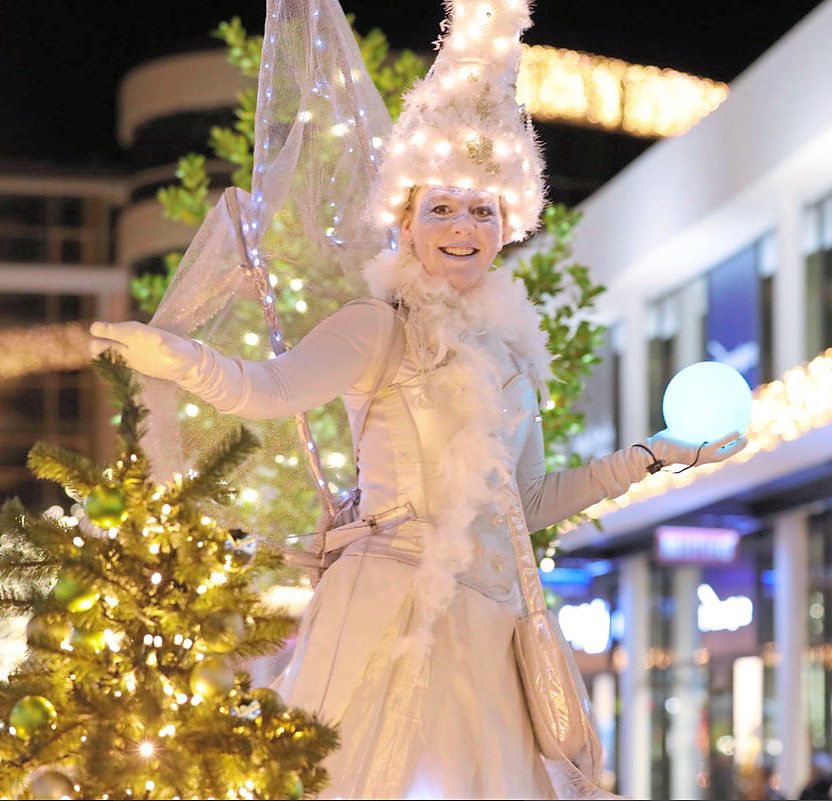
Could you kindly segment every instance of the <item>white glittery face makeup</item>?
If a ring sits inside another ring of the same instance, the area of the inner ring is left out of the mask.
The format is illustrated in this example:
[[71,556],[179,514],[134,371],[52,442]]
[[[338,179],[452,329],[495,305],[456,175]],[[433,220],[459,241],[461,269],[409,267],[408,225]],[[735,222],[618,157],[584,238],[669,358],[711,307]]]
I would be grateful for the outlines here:
[[429,274],[443,278],[456,289],[463,291],[472,288],[488,270],[501,247],[503,226],[499,198],[495,195],[485,191],[452,187],[420,187],[414,198],[412,215],[406,218],[401,227],[403,238],[412,240],[415,254]]

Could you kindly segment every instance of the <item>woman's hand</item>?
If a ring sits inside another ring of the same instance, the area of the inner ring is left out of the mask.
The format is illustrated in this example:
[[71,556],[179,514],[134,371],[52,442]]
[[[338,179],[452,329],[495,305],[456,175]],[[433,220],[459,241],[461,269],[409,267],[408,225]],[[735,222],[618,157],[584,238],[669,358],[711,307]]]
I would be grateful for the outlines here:
[[737,432],[733,432],[714,442],[692,443],[676,439],[670,436],[666,428],[646,440],[646,445],[654,455],[656,459],[665,465],[676,464],[688,466],[724,461],[738,453],[747,446],[747,438]]
[[91,326],[90,354],[95,358],[108,349],[112,349],[124,358],[128,366],[150,377],[178,381],[182,380],[192,368],[197,365],[199,358],[198,346],[190,340],[175,335],[156,327],[137,322],[108,323],[95,321]]

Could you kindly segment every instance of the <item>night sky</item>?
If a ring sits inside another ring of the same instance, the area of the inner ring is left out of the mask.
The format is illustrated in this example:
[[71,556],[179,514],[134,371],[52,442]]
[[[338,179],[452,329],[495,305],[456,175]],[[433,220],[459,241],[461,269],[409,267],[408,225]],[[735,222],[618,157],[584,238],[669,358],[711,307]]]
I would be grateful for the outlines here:
[[[265,0],[144,0],[138,4],[112,0],[60,2],[53,0],[16,0],[4,3],[0,23],[0,163],[23,158],[73,165],[85,164],[106,166],[118,162],[119,153],[114,134],[116,93],[119,80],[128,69],[148,59],[211,39],[206,34],[220,22],[237,15],[251,32],[261,32],[265,15]],[[647,64],[670,67],[729,82],[820,3],[807,0],[756,3],[749,0],[644,3],[574,0],[569,3],[539,0],[534,15],[535,26],[525,36],[527,42],[572,48]],[[439,0],[412,0],[406,3],[363,0],[342,0],[343,8],[356,14],[356,26],[361,33],[378,26],[387,34],[393,48],[407,47],[429,53],[444,14]]]

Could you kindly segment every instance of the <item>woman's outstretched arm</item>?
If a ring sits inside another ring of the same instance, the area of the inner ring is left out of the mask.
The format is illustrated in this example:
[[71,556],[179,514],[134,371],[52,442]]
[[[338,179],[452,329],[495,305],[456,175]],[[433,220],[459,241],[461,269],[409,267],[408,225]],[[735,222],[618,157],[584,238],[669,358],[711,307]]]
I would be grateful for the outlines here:
[[657,470],[669,465],[691,466],[722,461],[736,454],[746,446],[747,439],[736,431],[714,442],[699,445],[679,441],[670,437],[667,431],[661,431],[641,443],[614,452],[601,458],[593,459],[581,467],[546,473],[544,457],[544,439],[540,422],[536,422],[531,429],[517,468],[517,482],[529,530],[533,532],[560,522],[606,498],[613,498],[625,493],[631,485],[643,479],[652,469]]
[[602,499],[623,494],[631,484],[640,480],[647,474],[647,465],[651,461],[647,453],[634,446],[620,450],[600,459],[595,459],[578,468],[547,472],[545,467],[542,425],[536,421],[530,432],[517,468],[517,483],[529,530],[533,532],[543,529],[582,511]]
[[204,345],[140,323],[92,323],[91,353],[95,356],[109,348],[117,350],[131,367],[146,375],[173,381],[223,412],[254,420],[289,416],[324,404],[344,393],[371,388],[387,350],[394,319],[393,307],[374,299],[362,299],[346,305],[317,325],[295,347],[276,358],[258,361],[225,356]]

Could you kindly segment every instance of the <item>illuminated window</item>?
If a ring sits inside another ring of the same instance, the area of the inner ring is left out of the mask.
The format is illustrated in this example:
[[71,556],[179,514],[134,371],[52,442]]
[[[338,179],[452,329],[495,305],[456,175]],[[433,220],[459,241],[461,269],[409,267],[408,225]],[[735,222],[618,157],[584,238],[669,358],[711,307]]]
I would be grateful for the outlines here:
[[819,353],[832,345],[832,193],[806,210],[803,249],[805,261],[806,301],[806,358],[813,358]]
[[728,364],[740,372],[752,388],[773,379],[773,355],[772,326],[773,279],[776,269],[776,251],[774,235],[768,234],[709,270],[706,276],[708,291],[705,337],[705,357]]
[[752,388],[773,380],[773,281],[776,270],[776,246],[773,234],[767,234],[705,272],[693,281],[655,301],[648,308],[648,383],[650,431],[664,427],[661,405],[667,383],[679,370],[698,361],[715,360],[732,366],[744,376]]
[[832,749],[832,647],[832,613],[832,586],[828,577],[832,574],[832,513],[828,510],[810,517],[809,556],[810,568],[808,594],[808,624],[809,634],[808,678],[810,696],[818,701],[809,707],[809,732],[813,749],[825,751]]
[[700,277],[649,305],[647,318],[649,423],[651,433],[664,428],[661,406],[665,388],[674,374],[683,368],[704,358],[704,336],[707,295],[704,278]]
[[570,447],[585,460],[609,454],[620,446],[620,361],[623,348],[621,325],[614,325],[607,328],[602,343],[595,353],[601,358],[600,363],[593,365],[590,375],[585,379],[585,388],[576,406],[576,410],[584,415],[584,430],[572,438]]
[[110,203],[99,198],[0,194],[0,261],[21,263],[108,264],[112,262],[112,217]]

